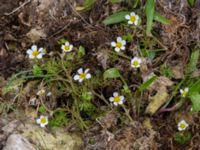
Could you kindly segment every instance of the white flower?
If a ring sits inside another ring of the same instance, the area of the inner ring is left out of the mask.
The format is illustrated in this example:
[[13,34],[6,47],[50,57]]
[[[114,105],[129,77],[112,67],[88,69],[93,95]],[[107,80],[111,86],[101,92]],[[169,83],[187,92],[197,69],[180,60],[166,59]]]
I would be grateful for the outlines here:
[[37,94],[39,96],[44,95],[45,91],[46,90],[42,89],[38,91]]
[[39,48],[39,51],[36,45],[34,45],[31,47],[32,48],[27,50],[27,54],[28,54],[30,59],[36,59],[34,58],[40,59],[44,56],[42,55],[45,55],[46,52],[44,48]]
[[61,46],[61,49],[65,52],[71,52],[73,48],[73,45],[71,44],[67,41],[66,43],[65,41],[65,44]]
[[137,57],[134,57],[131,61],[131,66],[134,68],[139,68],[142,62],[141,58]]
[[74,77],[74,80],[77,81],[77,79],[80,83],[81,82],[85,79],[90,79],[91,78],[91,74],[87,72],[89,72],[89,69],[87,69],[84,71],[83,72],[83,68],[79,68],[81,69],[78,69],[77,73]]
[[128,20],[128,24],[131,24],[138,25],[139,21],[139,16],[137,15],[133,12],[131,12],[130,15],[126,15],[125,18],[126,19]]
[[115,47],[115,51],[118,52],[121,50],[125,50],[126,41],[124,39],[123,41],[121,37],[117,37],[117,42],[113,42],[115,41],[111,42],[111,46],[114,47]]
[[40,118],[36,119],[36,123],[40,125],[42,128],[46,126],[48,123],[48,117],[46,116],[41,115]]
[[185,130],[188,126],[189,126],[185,120],[181,120],[178,124],[178,130],[181,131]]
[[48,97],[52,95],[52,92],[48,92],[47,95]]
[[181,96],[184,98],[186,97],[189,91],[189,88],[187,87],[183,89],[180,89]]
[[110,97],[109,100],[111,103],[112,101],[115,106],[122,105],[123,104],[125,100],[124,96],[119,95],[118,92],[114,92],[113,95],[113,97]]

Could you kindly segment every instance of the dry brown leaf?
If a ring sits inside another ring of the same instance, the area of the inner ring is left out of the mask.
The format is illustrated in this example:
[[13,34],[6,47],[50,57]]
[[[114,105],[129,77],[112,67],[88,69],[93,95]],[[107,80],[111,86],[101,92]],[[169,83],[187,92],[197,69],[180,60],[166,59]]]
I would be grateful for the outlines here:
[[173,78],[178,79],[182,79],[184,76],[183,71],[183,67],[180,65],[179,65],[172,67],[173,77]]
[[154,96],[150,98],[151,100],[145,111],[145,113],[152,115],[168,100],[168,97],[169,95],[165,86],[161,86],[163,87],[160,87],[155,96]]
[[27,37],[31,40],[31,42],[35,43],[33,42],[37,42],[42,38],[46,38],[46,35],[43,30],[39,29],[34,29],[36,28],[32,29],[27,33]]

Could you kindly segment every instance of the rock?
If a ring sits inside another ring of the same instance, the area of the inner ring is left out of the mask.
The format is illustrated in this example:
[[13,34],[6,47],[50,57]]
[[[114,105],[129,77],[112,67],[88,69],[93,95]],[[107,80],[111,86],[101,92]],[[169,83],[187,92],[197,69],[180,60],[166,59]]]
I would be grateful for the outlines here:
[[64,129],[57,128],[54,130],[52,130],[53,134],[47,131],[35,124],[30,123],[26,123],[20,125],[17,130],[21,132],[20,133],[30,141],[32,141],[32,144],[36,146],[39,149],[58,150],[75,150],[79,148],[83,143],[81,137],[73,134],[71,134],[63,130]]
[[3,149],[4,150],[36,150],[29,142],[28,140],[19,134],[13,134],[9,136],[7,140],[6,145]]
[[[35,124],[35,122],[31,121],[32,117],[31,118],[30,116],[29,121],[23,121],[23,122],[16,120],[8,122],[7,121],[7,126],[4,122],[6,121],[1,121],[3,119],[0,119],[0,124],[2,127],[0,129],[0,149],[3,148],[3,150],[35,150],[35,148],[39,149],[58,150],[76,150],[81,148],[83,144],[82,137],[76,134],[71,134],[67,132],[62,128],[57,128],[51,129],[51,132],[47,129],[41,127]],[[31,144],[28,142],[31,141]]]

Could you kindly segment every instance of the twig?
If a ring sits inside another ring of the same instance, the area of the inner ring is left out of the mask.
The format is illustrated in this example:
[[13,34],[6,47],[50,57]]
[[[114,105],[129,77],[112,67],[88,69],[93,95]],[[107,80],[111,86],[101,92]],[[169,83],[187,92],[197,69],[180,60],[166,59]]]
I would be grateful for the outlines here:
[[30,2],[32,1],[30,0],[28,0],[23,3],[18,7],[14,9],[10,12],[8,13],[4,13],[4,15],[8,16],[14,13],[23,7]]

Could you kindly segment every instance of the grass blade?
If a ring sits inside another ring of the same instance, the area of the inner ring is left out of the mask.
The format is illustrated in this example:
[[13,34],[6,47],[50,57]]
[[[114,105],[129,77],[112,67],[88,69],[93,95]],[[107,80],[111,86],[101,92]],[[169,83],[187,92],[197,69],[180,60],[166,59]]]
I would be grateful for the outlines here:
[[139,86],[139,91],[142,92],[150,86],[157,78],[157,76],[154,76],[152,77],[148,80]]
[[190,58],[190,61],[187,68],[187,73],[192,73],[196,68],[198,62],[200,50],[195,50],[197,51],[193,51]]
[[170,20],[166,18],[157,12],[155,12],[154,15],[154,20],[166,25],[169,25],[170,24]]
[[155,8],[155,0],[147,0],[145,7],[145,13],[147,18],[147,22],[146,33],[148,36],[151,36],[151,32],[153,23]]
[[115,68],[111,68],[107,70],[106,70],[103,75],[104,79],[113,78],[117,78],[121,77],[121,75],[119,71]]
[[129,14],[131,12],[125,11],[119,11],[121,12],[117,12],[113,14],[112,15],[107,17],[103,22],[104,25],[108,25],[115,24],[122,22],[126,20],[125,17],[125,15]]

